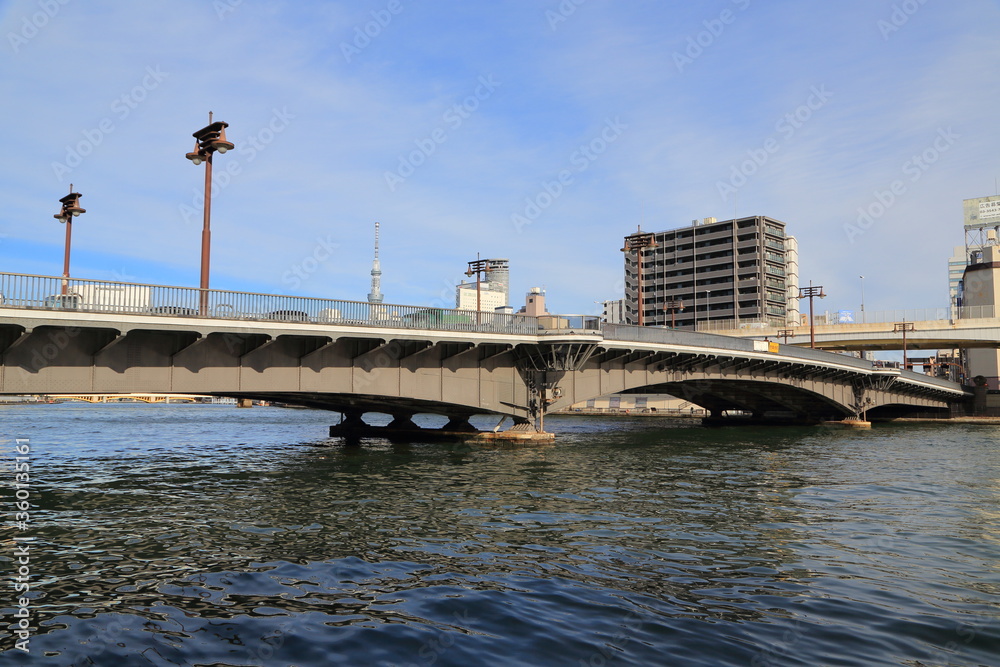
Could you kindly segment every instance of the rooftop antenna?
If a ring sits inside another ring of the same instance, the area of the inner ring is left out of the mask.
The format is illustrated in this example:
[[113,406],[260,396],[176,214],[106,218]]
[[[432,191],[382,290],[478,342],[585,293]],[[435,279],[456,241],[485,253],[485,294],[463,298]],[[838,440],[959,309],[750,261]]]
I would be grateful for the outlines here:
[[379,255],[379,231],[380,223],[375,221],[374,226],[375,231],[374,256],[371,274],[371,291],[368,295],[368,303],[383,303],[383,297],[380,287],[380,281],[381,275]]

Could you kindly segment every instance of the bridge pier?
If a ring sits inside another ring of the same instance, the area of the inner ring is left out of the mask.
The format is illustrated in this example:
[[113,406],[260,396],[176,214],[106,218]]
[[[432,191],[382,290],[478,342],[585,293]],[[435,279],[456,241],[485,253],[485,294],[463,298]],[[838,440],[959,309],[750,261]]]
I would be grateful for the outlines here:
[[412,413],[392,413],[393,419],[385,428],[399,431],[408,430],[421,430],[421,428],[412,421]]
[[341,438],[349,444],[358,444],[362,438],[377,438],[397,442],[445,441],[470,442],[520,442],[525,443],[550,442],[554,441],[554,434],[537,431],[531,421],[521,418],[516,418],[512,427],[505,431],[480,431],[469,422],[469,415],[451,415],[448,422],[442,428],[422,428],[412,420],[413,412],[393,413],[393,420],[386,426],[373,426],[363,421],[361,411],[342,412],[343,417],[341,422],[330,426],[328,435],[332,438]]
[[447,424],[441,429],[444,431],[462,433],[478,433],[479,431],[471,424],[467,415],[451,415]]

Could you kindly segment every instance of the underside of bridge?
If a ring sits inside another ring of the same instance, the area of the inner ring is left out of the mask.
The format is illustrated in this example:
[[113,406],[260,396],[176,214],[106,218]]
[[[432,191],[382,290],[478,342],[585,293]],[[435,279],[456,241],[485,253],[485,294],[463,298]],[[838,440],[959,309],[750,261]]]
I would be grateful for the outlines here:
[[[663,393],[683,399],[708,410],[714,420],[733,418],[735,413],[740,417],[776,423],[816,423],[861,417],[855,409],[843,405],[821,394],[797,387],[748,380],[693,380],[658,384],[627,390],[625,394]],[[920,414],[949,415],[949,407],[928,405],[921,406],[896,403],[867,408],[862,415],[869,421],[889,420]]]
[[664,383],[631,390],[624,393],[663,393],[678,397],[705,408],[714,417],[722,417],[723,413],[736,411],[748,414],[754,418],[765,419],[807,421],[836,420],[851,416],[852,410],[820,394],[798,387],[759,381],[735,379],[716,379],[712,380],[694,380]]
[[918,412],[948,411],[950,402],[962,403],[963,395],[949,396],[943,388],[921,385],[897,372],[878,371],[851,357],[827,355],[817,363],[766,355],[751,356],[722,350],[701,352],[665,351],[621,347],[598,349],[584,366],[564,383],[562,395],[553,402],[552,409],[566,408],[571,403],[616,393],[664,393],[683,399],[710,411],[709,421],[736,418],[773,422],[815,423],[827,421],[854,420],[881,415],[890,418]]
[[356,428],[364,428],[362,416],[369,413],[379,413],[391,415],[393,419],[390,426],[395,429],[419,429],[412,419],[415,415],[422,414],[440,415],[448,418],[448,422],[442,430],[453,432],[472,432],[476,430],[468,421],[472,416],[491,413],[468,406],[412,398],[370,395],[297,392],[277,392],[255,391],[251,392],[228,392],[223,396],[240,399],[248,399],[331,411],[344,415],[341,424],[352,425]]

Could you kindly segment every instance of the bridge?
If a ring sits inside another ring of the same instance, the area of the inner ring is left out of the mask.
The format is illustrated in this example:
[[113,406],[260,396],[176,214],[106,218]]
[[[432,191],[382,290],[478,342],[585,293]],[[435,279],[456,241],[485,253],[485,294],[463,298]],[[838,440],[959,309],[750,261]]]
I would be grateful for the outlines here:
[[[812,332],[816,349],[856,351],[898,350],[903,348],[903,333],[897,329],[896,324],[905,322],[913,328],[907,327],[905,345],[907,349],[1000,348],[1000,318],[995,317],[992,307],[966,307],[962,308],[897,311],[898,317],[876,322],[859,323],[815,324]],[[775,327],[758,322],[743,328],[718,328],[713,333],[774,340],[796,345],[809,345],[811,334],[809,325]]]
[[521,315],[110,282],[67,280],[56,277],[0,273],[0,394],[195,394],[275,401],[341,412],[338,434],[364,428],[363,414],[375,411],[393,416],[390,428],[406,433],[417,428],[411,418],[420,413],[445,415],[447,433],[473,432],[469,417],[483,413],[512,419],[511,437],[542,433],[545,412],[615,392],[667,392],[703,407],[717,420],[735,412],[757,418],[817,421],[869,417],[890,418],[910,413],[958,409],[971,395],[960,385],[913,372],[875,368],[871,362],[849,356],[769,342],[655,328],[600,324],[596,318],[552,316],[538,319]]

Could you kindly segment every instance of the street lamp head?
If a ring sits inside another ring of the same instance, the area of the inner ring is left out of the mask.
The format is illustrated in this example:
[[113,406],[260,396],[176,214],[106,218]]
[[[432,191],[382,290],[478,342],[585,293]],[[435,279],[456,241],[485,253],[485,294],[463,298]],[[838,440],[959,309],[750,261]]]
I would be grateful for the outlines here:
[[82,195],[80,193],[72,192],[72,185],[71,192],[59,200],[62,205],[62,210],[52,217],[64,223],[69,221],[73,217],[78,216],[87,211],[79,205],[79,200]]
[[229,126],[227,122],[217,121],[211,123],[193,134],[196,140],[195,149],[185,157],[197,165],[203,161],[213,152],[217,151],[221,153],[234,149],[234,144],[228,141],[225,134],[225,128]]

